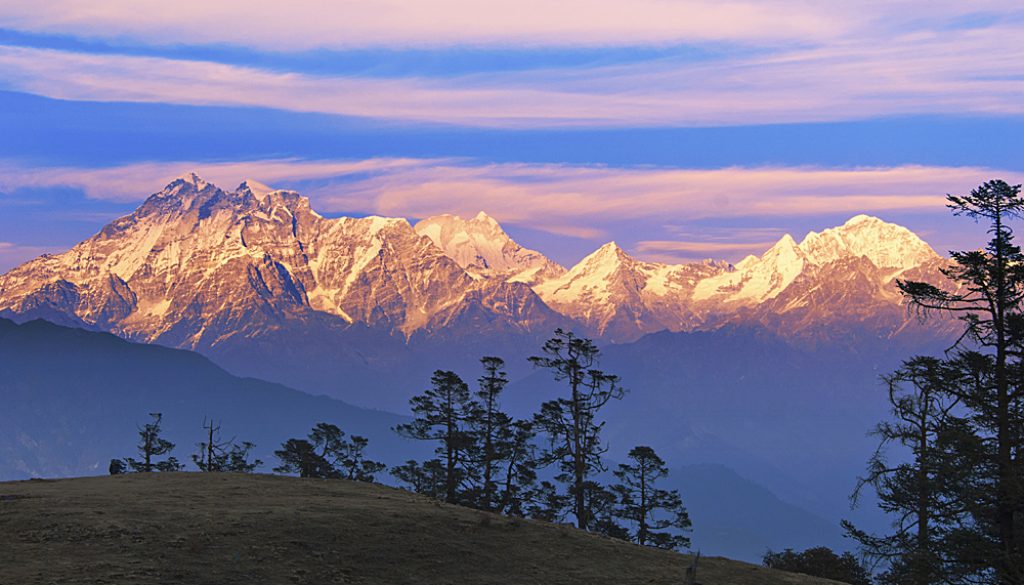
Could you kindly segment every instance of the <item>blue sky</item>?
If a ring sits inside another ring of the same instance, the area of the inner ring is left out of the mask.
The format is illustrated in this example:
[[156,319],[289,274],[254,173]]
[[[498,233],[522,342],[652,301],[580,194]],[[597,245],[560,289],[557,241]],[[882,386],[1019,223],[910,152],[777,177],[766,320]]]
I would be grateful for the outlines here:
[[668,262],[710,257],[738,260],[788,232],[796,236],[838,224],[861,211],[909,226],[940,250],[976,245],[978,228],[946,216],[941,197],[997,176],[1018,183],[1024,175],[1024,45],[1005,41],[1024,34],[1024,9],[1012,2],[865,2],[854,7],[795,0],[749,2],[568,0],[557,5],[532,1],[300,2],[284,7],[235,2],[157,2],[33,3],[14,0],[0,10],[0,271],[43,252],[63,250],[132,208],[176,175],[193,170],[228,188],[247,178],[302,191],[326,215],[381,213],[416,218],[443,212],[473,214],[483,208],[517,238],[568,265],[611,238],[641,257]]

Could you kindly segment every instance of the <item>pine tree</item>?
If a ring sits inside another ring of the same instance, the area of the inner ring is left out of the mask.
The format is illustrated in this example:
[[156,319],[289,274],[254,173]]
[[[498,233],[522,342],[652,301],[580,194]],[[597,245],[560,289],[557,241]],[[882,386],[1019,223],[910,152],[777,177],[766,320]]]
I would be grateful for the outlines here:
[[356,481],[373,482],[376,474],[385,468],[385,464],[370,460],[365,457],[364,451],[368,445],[368,439],[358,436],[353,436],[347,440],[343,431],[335,425],[321,422],[316,424],[308,435],[308,439],[289,439],[282,445],[282,449],[275,451],[275,456],[283,463],[274,470],[279,473],[298,473],[301,477],[331,479],[345,478]]
[[[901,369],[886,378],[893,420],[880,423],[874,433],[882,442],[870,461],[867,475],[859,481],[854,502],[864,487],[873,487],[878,496],[880,507],[895,519],[893,533],[882,536],[868,534],[847,521],[842,522],[847,534],[858,541],[868,557],[888,564],[888,570],[881,578],[882,582],[912,585],[928,585],[958,581],[958,572],[947,560],[946,550],[964,537],[958,527],[968,522],[963,497],[964,467],[956,450],[964,448],[965,422],[953,414],[959,403],[951,391],[951,384],[963,371],[954,363],[930,357],[917,357],[905,362]],[[909,452],[912,457],[900,463],[888,463],[885,450],[891,445]]]
[[508,382],[507,375],[503,370],[504,361],[496,357],[485,357],[480,360],[484,368],[484,374],[479,380],[479,389],[476,394],[478,399],[476,411],[470,417],[470,429],[477,444],[475,449],[481,485],[476,499],[476,507],[486,510],[493,510],[498,504],[498,484],[496,479],[499,461],[507,458],[513,433],[512,418],[500,410],[499,397]]
[[413,492],[440,500],[444,499],[446,486],[445,479],[445,466],[438,458],[425,461],[421,464],[414,460],[408,460],[405,464],[391,468],[390,473],[399,481],[407,485]]
[[947,386],[968,412],[964,418],[970,431],[961,437],[967,442],[958,451],[973,454],[976,460],[967,462],[974,472],[961,487],[976,537],[949,551],[961,565],[974,565],[976,581],[1006,584],[1024,584],[1024,496],[1024,381],[1021,373],[1024,368],[1024,318],[1021,311],[1024,298],[1024,258],[1007,222],[1024,214],[1020,185],[1012,186],[1001,180],[988,181],[966,196],[947,196],[952,213],[988,223],[990,239],[984,250],[951,253],[952,265],[942,271],[955,287],[951,292],[923,282],[898,281],[899,288],[923,316],[935,311],[958,316],[965,326],[960,343],[960,361],[981,359],[987,364],[985,376],[974,382],[957,380]]
[[465,498],[464,488],[472,479],[472,454],[474,438],[468,423],[479,411],[479,405],[471,400],[469,388],[455,372],[438,370],[432,376],[430,389],[410,400],[411,409],[416,416],[412,422],[396,426],[394,430],[401,436],[418,440],[435,441],[439,443],[436,452],[444,467],[444,500],[449,503],[461,503]]
[[555,523],[560,523],[564,520],[570,505],[570,498],[559,491],[558,486],[549,481],[545,480],[539,483],[537,487],[530,492],[530,496],[526,501],[524,507],[526,516],[535,519]]
[[175,447],[173,443],[161,437],[162,413],[149,413],[153,421],[137,428],[140,439],[137,449],[141,457],[141,461],[129,457],[124,459],[125,465],[134,472],[161,472],[180,471],[183,467],[174,456],[170,456],[162,461],[155,461],[155,458],[165,455],[169,455]]
[[281,461],[281,465],[273,469],[277,473],[296,473],[303,478],[326,478],[330,476],[330,466],[321,454],[317,453],[316,448],[306,439],[289,439],[283,444],[281,449],[274,452],[275,456]]
[[337,465],[343,477],[352,481],[373,482],[376,474],[385,469],[387,464],[369,460],[365,457],[364,452],[370,442],[364,437],[353,435],[348,440],[341,443],[337,461]]
[[[620,464],[613,473],[621,483],[612,486],[611,490],[617,497],[616,516],[634,525],[636,531],[627,536],[639,544],[671,549],[689,546],[690,540],[678,532],[691,530],[691,522],[677,490],[664,490],[657,487],[657,482],[668,475],[668,469],[663,461],[652,448],[645,446],[636,446],[627,454],[632,464]],[[675,532],[659,532],[670,528]]]
[[[587,511],[587,524],[584,528],[591,532],[623,540],[630,540],[629,530],[618,523],[618,517],[616,512],[617,498],[613,491],[593,480],[586,480],[580,488],[583,495],[584,506]],[[574,497],[577,489],[574,485],[570,490],[570,496]]]
[[485,357],[481,359],[484,372],[478,381],[479,387],[475,394],[476,399],[468,403],[467,428],[470,440],[467,444],[467,457],[472,467],[469,477],[473,479],[473,485],[466,493],[467,503],[479,509],[507,513],[511,515],[522,515],[523,499],[536,478],[535,450],[532,443],[534,434],[532,425],[526,421],[517,421],[501,409],[501,394],[508,382],[503,359],[496,357]]
[[198,452],[192,455],[193,461],[201,472],[230,472],[251,473],[264,463],[258,459],[249,461],[248,455],[255,446],[250,442],[236,443],[234,439],[223,441],[220,436],[220,426],[212,419],[204,420],[203,427],[207,434],[206,440],[197,444]]
[[505,459],[501,461],[503,467],[504,478],[498,511],[511,516],[527,516],[526,506],[532,498],[537,478],[537,460],[534,439],[536,434],[530,421],[514,421],[512,425],[512,435],[509,441]]
[[601,457],[608,449],[601,443],[600,432],[604,423],[598,420],[599,411],[611,400],[623,398],[625,391],[619,384],[618,377],[596,369],[599,361],[599,350],[591,340],[577,337],[573,333],[557,329],[554,337],[546,342],[543,348],[544,356],[531,357],[530,361],[536,366],[550,370],[556,381],[565,381],[569,390],[569,396],[546,402],[534,419],[536,427],[548,436],[548,447],[540,457],[541,464],[558,464],[560,471],[557,479],[567,486],[572,499],[571,510],[578,528],[587,529],[592,525],[592,511],[588,503],[588,485],[594,474],[605,470]]

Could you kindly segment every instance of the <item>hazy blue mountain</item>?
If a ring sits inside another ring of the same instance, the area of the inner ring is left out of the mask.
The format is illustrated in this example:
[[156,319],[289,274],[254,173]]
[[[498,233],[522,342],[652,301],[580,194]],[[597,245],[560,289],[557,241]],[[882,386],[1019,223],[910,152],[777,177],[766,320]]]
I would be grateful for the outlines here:
[[[163,412],[167,437],[178,444],[174,454],[186,462],[201,438],[204,416],[220,420],[226,435],[256,442],[256,455],[267,463],[261,471],[268,472],[276,463],[271,452],[286,438],[304,435],[316,421],[330,421],[350,432],[371,438],[370,456],[391,463],[427,456],[430,448],[425,444],[401,440],[389,429],[406,418],[392,413],[358,408],[328,397],[311,395],[257,379],[234,377],[197,353],[126,341],[113,335],[60,326],[41,320],[20,324],[0,318],[0,452],[0,480],[104,474],[111,458],[132,455],[137,438],[135,424],[147,421],[149,412]],[[680,488],[696,523],[695,543],[703,552],[756,561],[765,548],[801,547],[819,543],[841,546],[835,525],[774,495],[768,489],[720,465],[686,465],[674,470],[668,486]],[[509,397],[524,404],[542,396],[515,396],[510,388]]]
[[395,436],[389,429],[404,418],[394,414],[358,408],[331,398],[314,396],[256,379],[235,377],[196,353],[128,342],[113,335],[63,327],[39,320],[20,325],[0,318],[0,456],[0,479],[12,479],[39,476],[68,476],[106,473],[110,458],[135,455],[136,424],[147,422],[149,412],[163,412],[167,437],[178,444],[174,455],[187,462],[201,438],[204,416],[220,420],[225,436],[256,442],[256,455],[269,464],[262,469],[268,472],[276,463],[271,454],[288,437],[303,436],[316,421],[334,422],[347,432],[371,437],[370,455],[393,462],[392,454],[423,450]]

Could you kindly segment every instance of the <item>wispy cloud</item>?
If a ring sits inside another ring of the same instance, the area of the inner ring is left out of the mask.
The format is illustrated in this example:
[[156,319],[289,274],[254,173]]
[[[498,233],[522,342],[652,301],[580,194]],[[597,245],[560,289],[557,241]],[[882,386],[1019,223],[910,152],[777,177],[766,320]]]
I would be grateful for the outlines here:
[[[13,161],[0,162],[0,188],[10,191],[18,187],[73,186],[83,189],[90,197],[136,202],[185,171],[193,170],[228,189],[247,177],[275,186],[295,187],[310,197],[316,210],[339,213],[369,213],[417,218],[449,212],[470,216],[483,209],[501,221],[566,235],[594,238],[612,225],[634,221],[653,222],[671,234],[664,226],[712,218],[775,217],[941,210],[946,192],[965,192],[991,176],[1020,181],[1014,174],[985,168],[904,166],[887,168],[733,167],[716,169],[587,166],[554,164],[479,164],[465,160],[437,159],[374,159],[355,161],[313,161],[287,159],[209,163],[184,161],[134,164],[104,168],[36,168]],[[693,250],[736,245],[737,236],[762,243],[771,237],[763,230],[722,239],[722,234],[703,234],[701,243],[686,233],[675,234]]]
[[402,168],[429,166],[448,162],[443,159],[376,158],[363,160],[317,161],[292,159],[219,162],[174,161],[147,162],[111,167],[92,168],[70,167],[36,167],[16,161],[0,161],[0,192],[21,188],[66,186],[82,189],[90,198],[124,202],[137,202],[186,172],[197,172],[208,180],[230,190],[247,178],[281,186],[302,181],[380,173],[397,173]]
[[347,76],[321,76],[212,62],[7,46],[0,47],[0,87],[62,99],[261,107],[383,119],[490,127],[599,126],[703,126],[847,120],[906,114],[1024,114],[1024,44],[1004,41],[1024,35],[1024,25],[1012,22],[980,28],[902,31],[884,39],[864,38],[776,47],[768,51],[731,53],[708,61],[669,57],[617,65],[604,65],[564,70],[509,71],[434,78],[382,78]]

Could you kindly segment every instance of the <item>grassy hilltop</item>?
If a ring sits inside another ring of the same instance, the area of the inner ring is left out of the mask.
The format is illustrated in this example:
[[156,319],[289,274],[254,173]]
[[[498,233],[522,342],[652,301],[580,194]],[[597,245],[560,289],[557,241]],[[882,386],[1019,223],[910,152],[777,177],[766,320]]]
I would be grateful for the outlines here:
[[[333,583],[390,584],[681,584],[689,556],[645,548],[541,522],[509,518],[437,502],[401,490],[338,480],[312,480],[262,475],[178,473],[0,483],[0,583],[21,585],[78,583],[129,584]],[[701,558],[698,579],[703,585],[824,584],[835,582],[771,570],[722,558]]]

